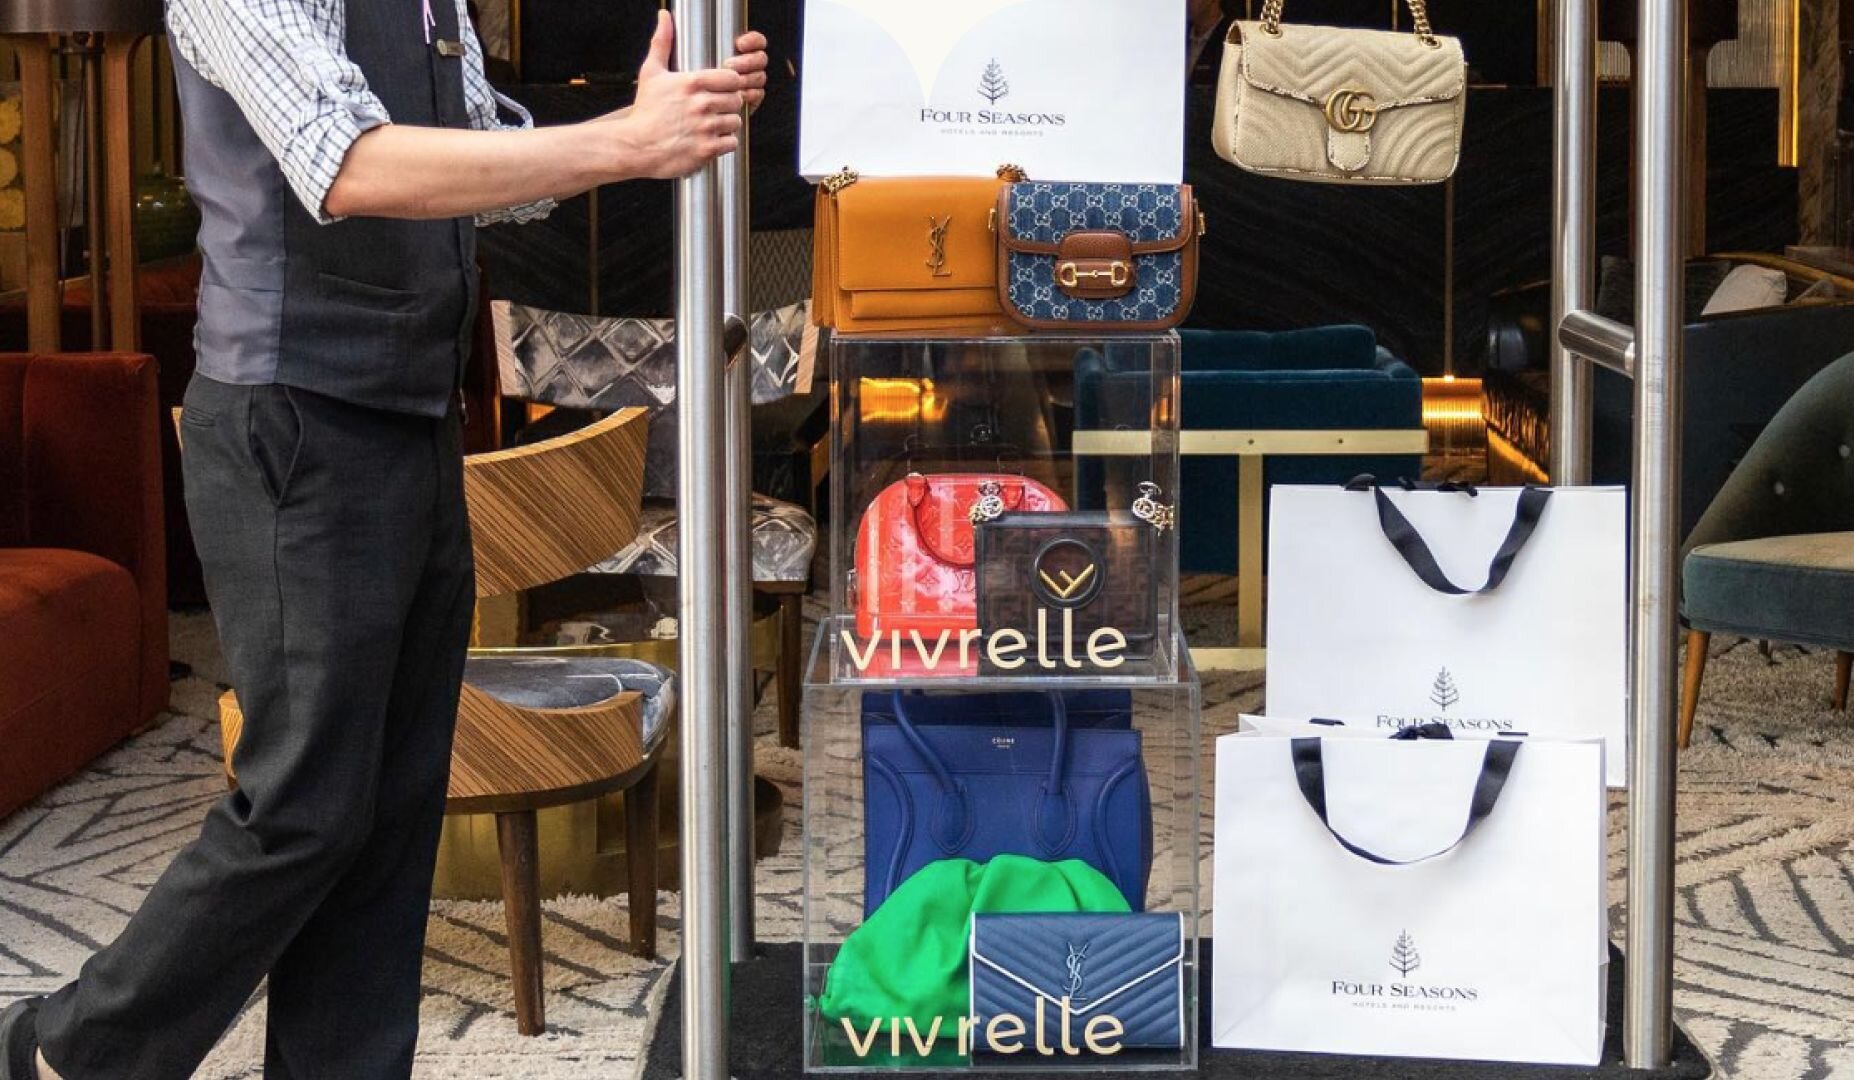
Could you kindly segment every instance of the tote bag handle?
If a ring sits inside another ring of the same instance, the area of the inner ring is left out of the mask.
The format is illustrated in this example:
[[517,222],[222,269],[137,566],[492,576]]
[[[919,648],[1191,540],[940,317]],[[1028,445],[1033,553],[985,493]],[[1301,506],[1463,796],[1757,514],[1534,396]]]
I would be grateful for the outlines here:
[[[906,695],[898,690],[893,693],[892,701],[895,720],[905,739],[928,766],[942,792],[942,807],[935,826],[936,839],[945,851],[956,851],[964,845],[974,826],[965,786],[954,777],[952,770],[906,716]],[[1068,762],[1069,728],[1065,703],[1060,693],[1052,692],[1048,695],[1052,707],[1053,753],[1039,806],[1036,837],[1051,854],[1060,850],[1071,831],[1066,771]]]
[[[1491,593],[1503,582],[1519,554],[1533,535],[1552,494],[1550,489],[1528,486],[1522,490],[1515,507],[1513,522],[1491,561],[1484,585],[1472,589],[1459,586],[1443,572],[1429,546],[1406,516],[1399,510],[1371,476],[1360,476],[1346,485],[1348,492],[1371,487],[1382,532],[1418,578],[1436,592],[1457,596]],[[1444,485],[1434,490],[1443,491],[1461,490],[1473,498],[1479,494],[1473,487],[1464,485]]]
[[1492,740],[1487,743],[1464,827],[1460,836],[1442,850],[1415,859],[1395,860],[1374,853],[1352,842],[1338,832],[1329,820],[1326,797],[1322,739],[1317,738],[1297,738],[1292,741],[1291,748],[1296,777],[1301,793],[1327,830],[1346,851],[1375,864],[1387,866],[1410,866],[1433,860],[1458,848],[1492,811],[1503,790],[1521,744],[1510,740]]

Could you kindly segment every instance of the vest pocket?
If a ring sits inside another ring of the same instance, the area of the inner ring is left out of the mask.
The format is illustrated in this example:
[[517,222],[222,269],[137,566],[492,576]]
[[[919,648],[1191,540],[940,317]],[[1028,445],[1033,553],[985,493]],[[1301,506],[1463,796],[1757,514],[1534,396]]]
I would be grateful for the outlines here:
[[316,279],[317,289],[325,298],[335,302],[385,312],[412,312],[418,309],[421,294],[417,292],[363,282],[320,271]]

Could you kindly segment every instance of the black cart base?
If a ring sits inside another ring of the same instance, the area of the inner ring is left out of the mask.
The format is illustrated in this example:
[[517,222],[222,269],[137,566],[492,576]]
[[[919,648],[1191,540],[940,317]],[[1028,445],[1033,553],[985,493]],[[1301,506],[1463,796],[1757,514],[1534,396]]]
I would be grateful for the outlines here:
[[[1623,966],[1621,955],[1611,950],[1608,1029],[1603,1064],[1590,1068],[1395,1058],[1370,1058],[1202,1049],[1198,1069],[1186,1075],[1218,1080],[1511,1080],[1578,1080],[1614,1077],[1618,1080],[1704,1080],[1712,1075],[1712,1066],[1682,1030],[1675,1029],[1673,1064],[1661,1071],[1628,1070],[1621,1061]],[[794,1080],[802,1075],[801,944],[783,943],[761,947],[759,959],[733,967],[730,1033],[730,1070],[733,1080]],[[668,985],[664,1013],[651,1042],[643,1080],[681,1080],[681,975],[679,967]],[[994,1072],[962,1069],[957,1074],[970,1080],[1036,1080],[1043,1077],[1073,1078],[1075,1073]],[[1202,973],[1207,984],[1212,960],[1210,942],[1201,944]],[[1205,1012],[1200,1027],[1209,1031],[1209,992],[1199,995]]]

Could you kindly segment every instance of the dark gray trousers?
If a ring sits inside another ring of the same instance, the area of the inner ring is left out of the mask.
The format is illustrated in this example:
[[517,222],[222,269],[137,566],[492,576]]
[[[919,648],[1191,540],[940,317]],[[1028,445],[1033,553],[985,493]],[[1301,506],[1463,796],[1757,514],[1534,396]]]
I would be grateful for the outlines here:
[[268,975],[267,1078],[361,1080],[408,1077],[417,1035],[422,950],[474,589],[457,422],[372,410],[282,386],[231,386],[196,376],[188,391],[183,418],[186,499],[227,667],[247,720],[235,757],[239,788],[211,808],[200,835],[174,859],[120,936],[45,1004],[37,1026],[47,1061],[68,1080],[182,1080],[190,1075]]

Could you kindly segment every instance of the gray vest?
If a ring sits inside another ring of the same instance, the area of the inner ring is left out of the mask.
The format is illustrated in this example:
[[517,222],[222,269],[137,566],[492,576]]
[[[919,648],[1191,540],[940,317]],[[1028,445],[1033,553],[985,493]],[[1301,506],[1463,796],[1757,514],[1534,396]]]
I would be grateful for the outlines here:
[[[278,166],[230,96],[209,84],[177,54],[175,60],[184,123],[186,182],[203,215],[198,242],[204,257],[195,343],[200,374],[233,384],[284,384],[374,408],[441,417],[457,391],[470,346],[477,286],[472,219],[421,221],[355,218],[320,226],[290,190]],[[447,47],[460,40],[456,3],[439,0],[430,6],[438,21],[426,45],[419,3],[346,0],[346,49],[396,124],[467,128],[460,49]]]

